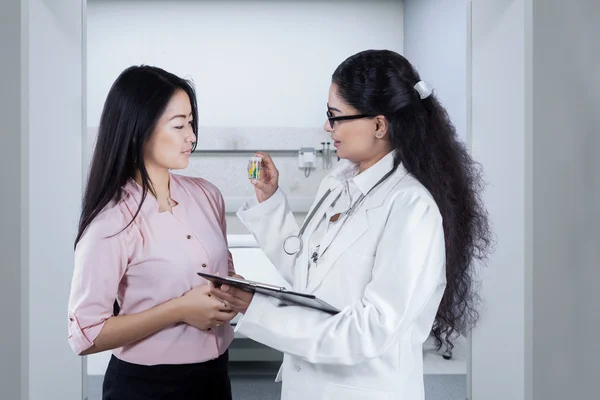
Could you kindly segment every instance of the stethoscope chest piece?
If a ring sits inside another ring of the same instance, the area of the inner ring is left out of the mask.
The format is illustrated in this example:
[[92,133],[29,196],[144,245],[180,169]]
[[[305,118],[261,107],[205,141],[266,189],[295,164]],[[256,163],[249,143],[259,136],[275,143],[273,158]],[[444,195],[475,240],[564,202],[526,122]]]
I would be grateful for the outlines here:
[[289,236],[284,242],[283,247],[286,254],[290,255],[294,255],[300,252],[300,251],[302,247],[302,240],[299,236],[295,235],[291,236]]

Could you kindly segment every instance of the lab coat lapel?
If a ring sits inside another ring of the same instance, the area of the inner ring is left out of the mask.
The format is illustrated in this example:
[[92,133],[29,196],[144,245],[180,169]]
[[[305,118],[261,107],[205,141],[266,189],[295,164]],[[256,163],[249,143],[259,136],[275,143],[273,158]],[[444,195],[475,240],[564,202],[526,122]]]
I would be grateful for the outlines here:
[[[383,205],[385,198],[391,190],[407,173],[401,165],[392,176],[391,175],[387,182],[382,183],[380,190],[375,190],[356,211],[354,216],[349,219],[332,242],[329,248],[311,273],[311,280],[307,287],[307,291],[311,293],[315,291],[336,262],[345,252],[350,250],[351,246],[369,229],[369,213]],[[306,255],[306,264],[303,265],[308,265],[308,255]],[[358,255],[361,249],[357,249]]]
[[321,258],[316,266],[311,271],[311,279],[307,289],[309,293],[314,291],[319,285],[325,276],[333,266],[338,259],[369,229],[369,223],[367,217],[366,210],[363,204],[347,222],[334,239],[325,253]]
[[[299,266],[293,289],[303,291],[307,288],[308,274],[307,267],[309,263],[310,252],[309,239],[322,219],[327,209],[337,197],[341,191],[340,182],[333,181],[328,188],[329,193],[325,201],[317,208],[317,201],[309,211],[308,215],[310,215],[315,208],[315,213],[307,225],[303,237],[303,246],[296,262],[296,266]],[[326,191],[323,195],[327,193]]]

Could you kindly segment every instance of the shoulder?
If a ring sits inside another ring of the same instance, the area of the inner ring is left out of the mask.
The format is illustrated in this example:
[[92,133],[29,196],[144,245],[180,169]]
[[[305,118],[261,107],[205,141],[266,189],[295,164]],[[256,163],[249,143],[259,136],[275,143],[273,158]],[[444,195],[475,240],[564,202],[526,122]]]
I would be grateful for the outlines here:
[[111,242],[117,242],[124,239],[131,229],[131,225],[125,230],[134,215],[129,215],[127,206],[125,204],[125,200],[128,195],[122,191],[118,199],[114,199],[93,219],[84,232],[78,244],[78,247],[84,244],[94,245],[100,242],[110,241]]
[[204,178],[178,175],[173,174],[172,176],[177,180],[179,184],[191,191],[202,191],[210,194],[215,197],[222,197],[220,190],[213,184]]
[[385,201],[389,204],[391,212],[396,212],[418,214],[429,219],[441,222],[442,218],[438,205],[428,189],[417,179],[411,174],[405,171],[399,171],[399,179],[393,185]]
[[173,178],[177,180],[178,184],[186,189],[198,202],[207,199],[213,206],[219,209],[224,209],[224,200],[221,191],[213,184],[204,178],[179,175],[173,175]]

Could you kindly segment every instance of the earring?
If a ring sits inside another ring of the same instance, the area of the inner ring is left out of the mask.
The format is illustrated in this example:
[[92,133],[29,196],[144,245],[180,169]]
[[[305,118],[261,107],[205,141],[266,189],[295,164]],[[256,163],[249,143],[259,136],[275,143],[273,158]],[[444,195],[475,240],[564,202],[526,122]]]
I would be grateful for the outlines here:
[[376,132],[376,136],[377,138],[381,138],[381,134],[382,136],[381,132]]

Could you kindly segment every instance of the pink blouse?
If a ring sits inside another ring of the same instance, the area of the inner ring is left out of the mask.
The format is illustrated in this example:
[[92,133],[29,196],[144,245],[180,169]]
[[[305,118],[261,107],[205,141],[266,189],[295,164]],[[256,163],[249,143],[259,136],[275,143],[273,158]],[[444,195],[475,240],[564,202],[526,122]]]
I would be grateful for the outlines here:
[[[121,198],[112,202],[94,219],[85,232],[75,250],[75,266],[68,309],[69,325],[69,343],[75,353],[80,354],[91,346],[108,318],[112,317],[114,300],[118,300],[122,314],[135,314],[181,296],[194,287],[207,284],[206,280],[195,274],[200,271],[224,276],[234,271],[232,258],[227,245],[224,201],[218,189],[205,180],[171,174],[170,185],[171,198],[178,203],[171,212],[158,212],[158,203],[151,193],[147,195],[139,215],[125,231],[112,237],[128,224],[137,210],[141,195],[141,187],[131,179],[123,188]],[[182,323],[162,330],[142,340],[113,350],[113,354],[121,360],[142,365],[198,363],[217,358],[226,351],[233,339],[233,330],[229,323],[206,332]]]

